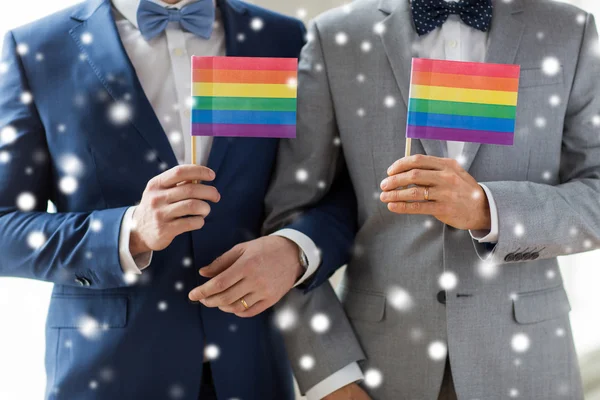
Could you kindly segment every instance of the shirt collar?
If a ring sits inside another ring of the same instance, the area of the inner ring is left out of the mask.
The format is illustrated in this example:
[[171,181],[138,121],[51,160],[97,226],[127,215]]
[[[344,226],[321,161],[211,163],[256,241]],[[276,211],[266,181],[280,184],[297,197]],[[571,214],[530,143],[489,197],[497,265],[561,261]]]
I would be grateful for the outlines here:
[[[137,17],[137,11],[141,0],[111,0],[113,6],[120,14],[137,28],[138,28]],[[164,7],[176,8],[179,9],[187,5],[197,1],[198,0],[183,0],[178,3],[174,4],[169,4],[164,2],[160,0],[149,0],[155,3]],[[216,8],[216,0],[213,0],[213,4],[214,4]]]

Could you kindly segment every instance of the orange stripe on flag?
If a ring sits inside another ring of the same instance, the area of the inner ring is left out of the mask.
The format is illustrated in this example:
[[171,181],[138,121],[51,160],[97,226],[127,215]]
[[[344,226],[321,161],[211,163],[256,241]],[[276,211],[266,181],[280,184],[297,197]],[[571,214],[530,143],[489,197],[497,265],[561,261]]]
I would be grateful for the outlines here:
[[246,83],[269,84],[291,84],[295,85],[297,81],[297,71],[265,71],[243,70],[222,70],[196,69],[193,72],[193,82],[198,83],[202,82],[211,83]]
[[413,71],[454,74],[480,76],[518,79],[520,76],[520,66],[516,65],[465,62],[422,59],[415,58],[412,63]]
[[502,78],[466,75],[425,72],[414,71],[412,77],[412,83],[418,85],[458,88],[513,92],[517,92],[519,87],[519,80],[514,78]]

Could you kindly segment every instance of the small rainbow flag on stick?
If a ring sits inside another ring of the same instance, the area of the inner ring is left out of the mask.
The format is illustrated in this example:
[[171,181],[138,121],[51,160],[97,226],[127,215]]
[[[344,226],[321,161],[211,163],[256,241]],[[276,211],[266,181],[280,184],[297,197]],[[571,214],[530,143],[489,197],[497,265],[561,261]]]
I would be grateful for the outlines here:
[[520,73],[520,66],[421,59],[413,59],[408,115],[407,138],[442,140],[502,145],[513,145]]
[[298,60],[294,58],[256,58],[234,57],[192,57],[193,108],[192,113],[192,136],[199,136],[290,138],[296,138],[297,82],[297,72]]

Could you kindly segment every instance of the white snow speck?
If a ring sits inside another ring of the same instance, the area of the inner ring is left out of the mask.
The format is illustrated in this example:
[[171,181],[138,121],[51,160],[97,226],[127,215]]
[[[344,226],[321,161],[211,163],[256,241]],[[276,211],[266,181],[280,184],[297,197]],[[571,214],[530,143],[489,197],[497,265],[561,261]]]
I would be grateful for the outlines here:
[[124,274],[124,280],[127,285],[132,285],[136,283],[139,279],[139,275],[132,272],[128,272]]
[[299,364],[302,369],[307,371],[312,369],[313,368],[315,364],[315,360],[312,356],[308,355],[305,355],[300,358],[299,363]]
[[93,35],[91,34],[92,33],[86,32],[81,35],[81,41],[84,45],[88,45],[92,43],[93,41]]
[[123,102],[115,102],[110,106],[109,111],[109,117],[112,122],[116,125],[122,125],[126,123],[130,119],[132,112],[130,107],[127,103]]
[[346,45],[348,41],[348,37],[346,33],[342,32],[340,32],[336,34],[335,39],[336,43],[341,46]]
[[359,108],[357,111],[357,116],[363,118],[366,114],[366,110],[365,112],[364,108]]
[[91,380],[89,384],[89,388],[92,390],[96,390],[98,387],[98,382],[94,380]]
[[9,67],[7,63],[5,62],[0,62],[0,74],[4,74],[4,73],[8,72]]
[[509,391],[509,396],[512,398],[517,398],[519,395],[519,391],[517,389],[513,388],[512,387]]
[[188,266],[189,268],[192,264],[192,258],[190,257],[184,257],[182,261],[182,265],[187,268]]
[[11,158],[11,156],[9,152],[7,151],[0,151],[0,164],[6,164],[10,162]]
[[306,18],[307,14],[307,13],[306,9],[302,8],[301,8],[296,11],[296,15],[299,19],[303,19]]
[[382,35],[385,31],[386,30],[385,25],[381,22],[377,23],[376,23],[373,28],[373,32],[378,35]]
[[244,42],[246,38],[245,34],[243,33],[239,33],[237,36],[238,43],[239,42]]
[[455,289],[458,284],[458,279],[457,275],[453,272],[449,271],[445,271],[447,272],[442,273],[439,278],[438,283],[441,288],[445,290],[451,290]]
[[520,237],[522,237],[525,233],[525,229],[523,225],[521,224],[516,224],[514,228],[514,232],[515,236]]
[[22,56],[28,55],[29,49],[28,45],[24,43],[21,43],[17,45],[16,49],[18,54]]
[[371,51],[372,47],[372,46],[371,42],[367,41],[363,41],[361,45],[361,50],[366,53]]
[[328,331],[330,326],[330,321],[328,317],[324,314],[322,313],[317,313],[312,317],[311,322],[311,326],[313,330],[317,333],[324,333]]
[[547,122],[546,118],[542,117],[537,117],[534,122],[536,127],[542,129],[546,127],[547,126]]
[[34,250],[38,250],[40,248],[46,243],[47,239],[44,233],[39,231],[34,231],[29,234],[27,238],[27,243],[30,248]]
[[309,176],[308,172],[304,169],[298,169],[295,176],[297,181],[301,183],[303,183],[307,181],[309,177]]
[[394,286],[389,289],[387,294],[387,298],[393,308],[401,312],[407,312],[412,308],[413,304],[413,300],[409,292],[403,288],[396,286]]
[[88,339],[94,339],[98,337],[100,333],[100,325],[97,320],[87,315],[80,318],[78,325],[78,330],[81,335]]
[[21,94],[20,98],[21,102],[26,105],[31,104],[33,100],[33,97],[31,93],[27,91],[25,91]]
[[12,144],[17,138],[17,130],[12,126],[10,125],[6,125],[0,132],[0,143],[5,144]]
[[176,291],[182,291],[184,289],[184,285],[183,282],[179,281],[177,282],[176,282],[174,286]]
[[517,333],[512,337],[511,344],[513,351],[517,352],[518,353],[522,353],[527,352],[530,346],[530,340],[528,336],[524,333]]
[[428,354],[431,359],[435,361],[445,361],[447,353],[447,346],[444,342],[440,341],[435,341],[430,344],[428,348]]
[[561,67],[560,63],[558,59],[554,57],[548,57],[543,60],[542,65],[542,72],[549,76],[553,76],[557,75],[560,71]]
[[297,319],[296,313],[290,308],[286,308],[277,312],[275,316],[275,320],[276,324],[281,331],[286,331],[292,328],[296,325]]
[[77,179],[71,176],[66,176],[59,180],[59,188],[62,193],[66,195],[70,195],[76,192],[78,188],[78,183]]
[[204,355],[205,353],[205,358],[210,361],[214,360],[218,358],[220,354],[220,350],[218,346],[214,344],[208,344],[205,348]]
[[17,197],[16,204],[18,208],[22,211],[32,211],[35,207],[37,202],[35,196],[31,193],[27,192],[23,192]]
[[159,311],[163,311],[163,312],[167,310],[168,308],[168,303],[165,301],[160,301],[157,306]]
[[555,332],[556,334],[556,336],[560,337],[564,337],[566,333],[566,332],[564,328],[557,328]]
[[388,96],[384,99],[384,103],[385,107],[389,108],[393,108],[396,104],[396,99],[392,96]]
[[556,107],[560,105],[561,103],[561,99],[559,95],[552,95],[549,99],[549,103],[552,107]]
[[90,222],[90,229],[95,232],[99,232],[102,230],[103,226],[103,224],[101,220],[95,219]]
[[264,21],[260,18],[257,17],[252,19],[250,26],[254,31],[259,31],[263,29],[264,25]]
[[377,369],[371,368],[366,371],[365,372],[365,385],[371,388],[375,388],[380,387],[383,381],[383,377],[382,372]]

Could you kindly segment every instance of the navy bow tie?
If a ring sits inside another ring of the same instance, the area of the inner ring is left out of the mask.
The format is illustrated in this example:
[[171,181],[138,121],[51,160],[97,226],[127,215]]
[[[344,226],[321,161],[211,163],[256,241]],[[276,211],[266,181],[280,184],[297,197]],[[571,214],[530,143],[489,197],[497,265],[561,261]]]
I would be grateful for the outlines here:
[[137,15],[138,26],[142,35],[147,41],[157,36],[165,30],[169,22],[179,22],[183,29],[205,39],[209,39],[212,33],[215,16],[215,9],[213,0],[201,0],[190,4],[179,9],[171,8],[166,8],[148,0],[142,0],[138,8]]
[[492,0],[461,0],[456,2],[452,1],[438,0],[411,0],[411,6],[414,23],[419,36],[424,35],[443,25],[451,14],[459,15],[464,23],[476,29],[487,32],[491,25],[493,11]]

